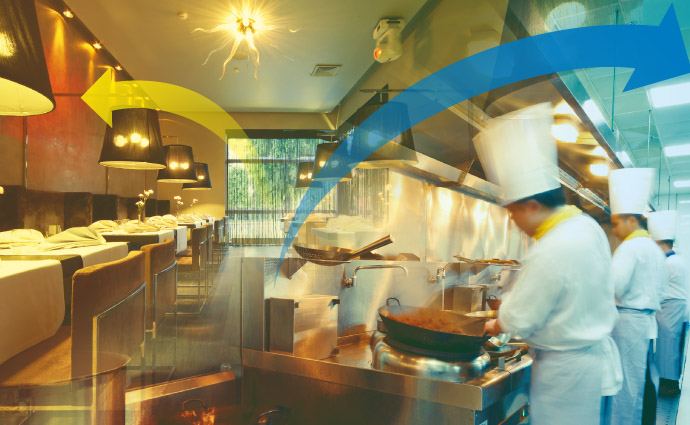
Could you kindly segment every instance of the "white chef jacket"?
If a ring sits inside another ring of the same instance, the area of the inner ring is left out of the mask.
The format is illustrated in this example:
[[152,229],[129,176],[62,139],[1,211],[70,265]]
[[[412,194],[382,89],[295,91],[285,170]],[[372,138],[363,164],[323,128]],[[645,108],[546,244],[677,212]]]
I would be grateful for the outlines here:
[[614,301],[614,290],[611,280],[611,255],[608,240],[600,226],[589,216],[583,214],[561,221],[535,243],[522,261],[522,267],[510,291],[504,294],[499,313],[499,323],[505,332],[520,336],[531,346],[539,349],[564,351],[592,346],[609,337],[618,319],[618,314]]
[[581,214],[558,223],[534,244],[522,262],[522,268],[510,291],[503,296],[498,319],[501,326],[506,332],[521,336],[531,346],[547,350],[568,350],[592,346],[610,335],[619,317],[613,299],[613,286],[611,282],[611,250],[604,231],[591,217]]
[[[664,300],[665,285],[665,256],[657,244],[650,237],[638,237],[623,242],[614,252],[612,261],[613,279],[617,307],[639,310],[660,311],[660,302]],[[649,338],[656,338],[655,334]]]
[[688,290],[688,283],[686,277],[686,267],[683,258],[678,254],[676,253],[666,258],[666,280],[668,284],[665,295],[665,299],[676,299],[687,300]]

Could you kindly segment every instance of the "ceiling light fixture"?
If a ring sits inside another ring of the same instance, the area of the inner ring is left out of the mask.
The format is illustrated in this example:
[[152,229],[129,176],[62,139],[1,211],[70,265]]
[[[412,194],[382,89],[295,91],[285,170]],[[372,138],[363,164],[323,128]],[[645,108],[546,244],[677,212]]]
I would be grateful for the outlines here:
[[[265,38],[268,45],[278,50],[282,55],[286,57],[277,47],[275,40],[271,40],[271,33],[280,28],[280,27],[274,24],[271,15],[265,11],[258,8],[253,8],[247,4],[243,4],[241,9],[233,7],[230,15],[225,22],[210,29],[196,28],[193,32],[215,33],[222,32],[225,36],[222,45],[210,52],[203,64],[205,65],[213,54],[223,49],[232,43],[232,47],[230,53],[223,64],[222,73],[219,79],[222,79],[225,74],[227,65],[231,59],[238,59],[239,55],[238,49],[244,40],[246,42],[247,50],[255,66],[254,75],[257,80],[258,67],[260,63],[260,54],[257,45],[259,41],[259,36],[263,39]],[[298,30],[288,29],[292,34]]]
[[192,147],[184,145],[175,144],[163,146],[163,150],[166,158],[166,168],[158,172],[157,181],[169,183],[197,183],[197,178]]
[[603,177],[604,177],[608,176],[610,169],[609,164],[598,163],[596,164],[591,164],[590,167],[590,173],[596,176]]
[[64,11],[63,12],[63,16],[67,17],[65,18],[70,18],[70,19],[74,17],[74,16],[73,12],[68,9]]
[[112,128],[106,124],[106,129],[99,164],[108,167],[145,170],[154,170],[167,168],[163,149],[157,112],[150,109],[143,109],[133,108],[113,111],[112,116],[113,123]]
[[123,69],[121,65],[116,65],[114,68],[118,71],[122,71]]
[[648,91],[653,108],[660,108],[690,103],[690,82],[685,82],[687,83],[674,84],[651,88]]
[[98,50],[102,49],[103,46],[102,45],[100,42],[94,42],[92,45],[94,49]]
[[561,115],[567,115],[576,116],[576,113],[568,103],[564,101],[561,101],[554,109],[554,114]]
[[578,131],[573,124],[553,124],[551,130],[552,136],[557,140],[562,142],[569,143],[576,143],[579,135]]
[[600,146],[598,146],[593,150],[592,150],[591,154],[597,156],[604,157],[608,157],[608,154],[604,148]]
[[690,180],[677,180],[673,182],[674,187],[677,188],[690,188]]
[[665,156],[669,157],[684,156],[690,156],[690,144],[683,144],[681,145],[667,146],[663,148]]
[[208,190],[212,189],[209,171],[207,163],[198,163],[197,161],[194,165],[197,177],[197,183],[184,183],[182,187],[183,190]]
[[34,1],[19,0],[3,1],[0,4],[4,18],[0,18],[0,115],[19,116],[39,115],[52,111],[55,107],[55,103],[49,77]]

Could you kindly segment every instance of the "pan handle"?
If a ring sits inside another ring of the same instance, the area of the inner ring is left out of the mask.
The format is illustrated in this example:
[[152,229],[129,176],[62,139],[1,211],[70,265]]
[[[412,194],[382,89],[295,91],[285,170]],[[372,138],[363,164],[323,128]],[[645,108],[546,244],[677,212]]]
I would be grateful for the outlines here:
[[398,303],[398,307],[401,307],[401,304],[398,298],[394,297],[389,297],[386,301],[386,305],[390,307],[390,301],[394,300],[395,301]]
[[349,256],[352,258],[358,257],[363,254],[374,250],[393,243],[393,240],[390,234],[384,237],[367,245],[366,246],[355,251]]

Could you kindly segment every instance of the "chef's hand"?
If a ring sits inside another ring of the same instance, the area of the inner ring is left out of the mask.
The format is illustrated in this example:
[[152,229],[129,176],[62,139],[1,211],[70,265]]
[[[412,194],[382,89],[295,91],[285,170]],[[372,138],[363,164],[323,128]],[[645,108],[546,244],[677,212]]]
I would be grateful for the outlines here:
[[498,334],[504,333],[497,319],[493,319],[485,323],[484,331],[490,335],[495,336],[500,335]]

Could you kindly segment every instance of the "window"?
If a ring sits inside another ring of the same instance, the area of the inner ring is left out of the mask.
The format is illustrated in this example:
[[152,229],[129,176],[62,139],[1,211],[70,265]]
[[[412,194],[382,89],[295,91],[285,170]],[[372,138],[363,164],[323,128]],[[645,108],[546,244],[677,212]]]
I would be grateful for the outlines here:
[[[227,211],[230,218],[230,233],[234,243],[247,244],[281,244],[285,237],[282,219],[296,210],[306,190],[295,188],[298,164],[303,161],[313,161],[316,146],[324,141],[315,137],[307,138],[273,138],[266,137],[247,139],[228,139],[228,202]],[[316,212],[330,213],[335,211],[336,188],[318,205]]]

